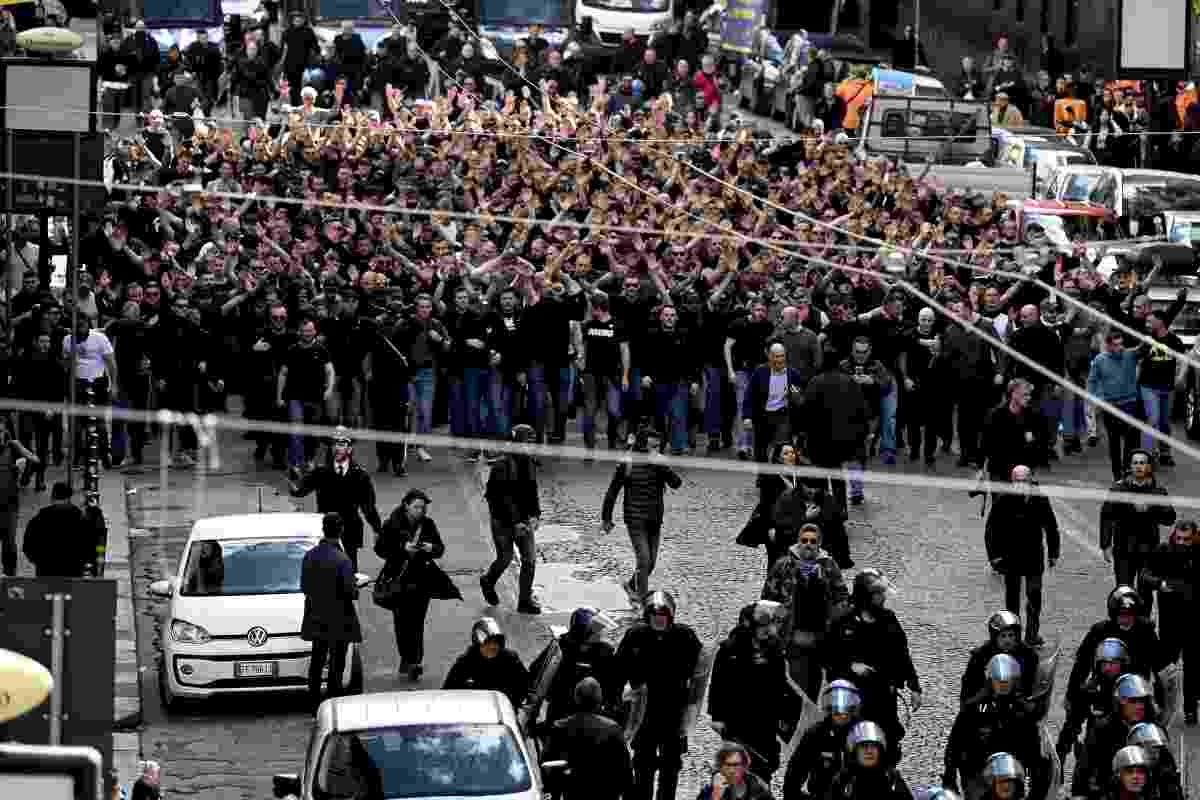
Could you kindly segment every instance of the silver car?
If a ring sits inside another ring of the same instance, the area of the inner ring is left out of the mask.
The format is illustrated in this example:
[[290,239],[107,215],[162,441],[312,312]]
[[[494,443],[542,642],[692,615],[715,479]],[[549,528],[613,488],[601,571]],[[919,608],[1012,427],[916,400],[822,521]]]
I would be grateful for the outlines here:
[[302,773],[274,776],[274,795],[279,798],[295,796],[303,800],[325,800],[331,798],[368,798],[382,800],[461,797],[542,800],[542,779],[532,751],[522,735],[510,702],[497,691],[424,691],[375,693],[329,699],[320,705],[315,718]]

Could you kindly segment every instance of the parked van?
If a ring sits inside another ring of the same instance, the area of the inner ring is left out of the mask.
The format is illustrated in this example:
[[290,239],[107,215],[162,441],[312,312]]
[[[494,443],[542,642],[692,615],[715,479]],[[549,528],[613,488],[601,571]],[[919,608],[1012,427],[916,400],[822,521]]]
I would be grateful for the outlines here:
[[670,28],[674,18],[674,0],[576,0],[575,20],[592,17],[595,31],[604,45],[612,47],[620,46],[622,37],[625,31],[632,28],[643,44],[653,35],[665,32]]
[[857,131],[858,149],[863,156],[887,156],[908,163],[925,163],[929,161],[940,164],[963,165],[986,160],[991,150],[991,130],[988,106],[984,103],[941,97],[922,97],[911,94],[877,94],[866,104]]

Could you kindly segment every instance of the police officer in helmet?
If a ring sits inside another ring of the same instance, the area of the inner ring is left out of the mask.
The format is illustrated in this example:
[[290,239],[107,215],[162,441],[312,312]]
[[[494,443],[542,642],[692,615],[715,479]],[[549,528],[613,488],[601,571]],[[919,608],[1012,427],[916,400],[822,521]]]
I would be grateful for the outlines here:
[[469,689],[498,691],[507,696],[514,708],[521,708],[529,689],[529,674],[517,653],[506,646],[506,638],[498,622],[493,617],[482,617],[472,625],[469,647],[450,668],[445,680],[444,689]]
[[972,651],[961,681],[960,703],[966,705],[977,702],[987,693],[988,687],[985,672],[988,664],[996,654],[1007,654],[1016,659],[1021,667],[1023,693],[1027,698],[1031,693],[1037,670],[1038,658],[1036,651],[1021,639],[1021,621],[1011,610],[998,611],[990,617],[987,624],[989,640]]
[[861,693],[849,680],[835,680],[822,692],[821,701],[824,718],[803,735],[788,763],[784,779],[783,800],[806,800],[810,798],[824,798],[836,774],[847,764],[847,737],[853,725],[859,721],[862,701]]

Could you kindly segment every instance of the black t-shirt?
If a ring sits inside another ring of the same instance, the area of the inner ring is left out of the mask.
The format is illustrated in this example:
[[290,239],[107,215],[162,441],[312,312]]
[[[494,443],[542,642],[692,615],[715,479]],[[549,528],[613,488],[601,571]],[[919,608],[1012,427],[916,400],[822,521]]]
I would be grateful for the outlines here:
[[905,325],[902,318],[890,319],[882,315],[878,315],[871,318],[866,325],[871,342],[873,356],[890,369],[895,371],[900,355],[904,348],[905,340],[903,333]]
[[1176,353],[1184,353],[1187,349],[1176,334],[1170,332],[1164,337],[1153,337],[1156,344],[1147,347],[1148,352],[1141,362],[1139,381],[1141,385],[1158,389],[1169,389],[1174,385],[1177,366]]
[[584,323],[582,327],[586,358],[585,373],[604,377],[619,378],[621,371],[620,345],[624,339],[622,327],[611,318],[606,321],[591,319]]
[[732,355],[734,369],[740,371],[753,369],[766,361],[766,345],[775,328],[769,320],[755,321],[744,317],[735,321],[729,326],[728,337],[734,340]]
[[322,400],[325,388],[325,367],[332,362],[329,353],[324,346],[318,345],[307,346],[296,343],[288,352],[283,364],[288,371],[284,395],[285,400],[299,400],[307,402],[318,402]]

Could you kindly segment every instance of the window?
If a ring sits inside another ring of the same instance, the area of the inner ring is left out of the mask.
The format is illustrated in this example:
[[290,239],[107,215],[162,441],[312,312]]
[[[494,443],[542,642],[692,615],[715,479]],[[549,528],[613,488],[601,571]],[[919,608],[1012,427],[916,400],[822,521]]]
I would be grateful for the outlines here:
[[232,540],[220,542],[211,540],[195,541],[190,548],[181,594],[185,596],[220,596],[299,593],[303,558],[318,539],[306,539]]
[[892,138],[901,138],[907,136],[907,128],[904,115],[901,111],[888,111],[884,117],[882,128],[882,133],[883,137]]
[[1072,47],[1076,45],[1078,34],[1079,12],[1079,0],[1067,0],[1066,5],[1066,17],[1064,42],[1067,47]]

